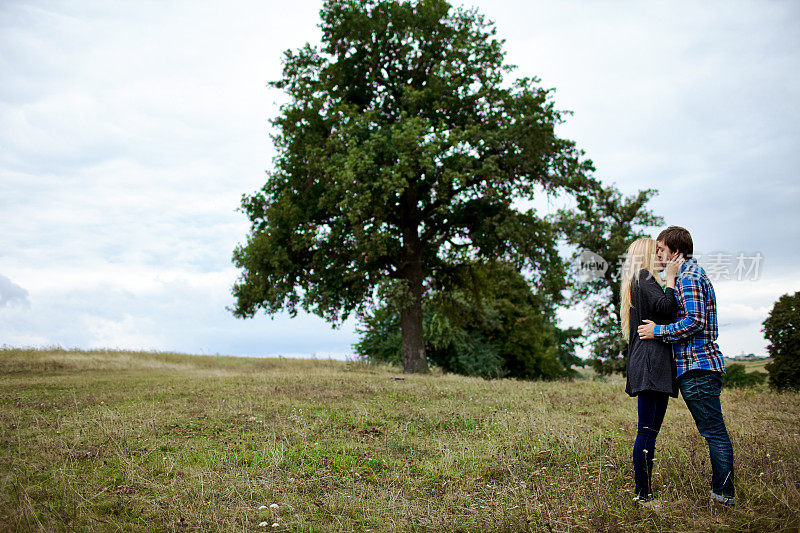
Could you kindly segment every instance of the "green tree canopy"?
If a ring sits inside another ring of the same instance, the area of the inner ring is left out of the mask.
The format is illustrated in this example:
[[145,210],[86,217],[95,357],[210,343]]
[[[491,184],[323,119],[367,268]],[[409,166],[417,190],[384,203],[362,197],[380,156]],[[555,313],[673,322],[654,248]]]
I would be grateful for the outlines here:
[[769,382],[771,387],[778,390],[800,390],[800,291],[793,294],[785,294],[776,302],[767,318],[764,322],[762,330],[769,344],[767,348],[772,361],[765,366],[769,374]]
[[393,294],[400,308],[404,371],[427,371],[423,335],[422,300],[432,280],[459,280],[458,272],[476,259],[499,259],[533,273],[534,278],[558,277],[561,266],[552,225],[534,211],[515,208],[515,200],[532,198],[536,190],[579,192],[595,185],[591,164],[571,141],[559,138],[554,131],[566,113],[554,108],[550,90],[539,87],[537,77],[504,81],[513,68],[504,62],[503,42],[495,37],[495,27],[476,11],[452,7],[444,0],[327,0],[321,10],[322,47],[309,46],[285,54],[282,78],[270,85],[286,92],[289,99],[273,122],[277,132],[273,138],[278,154],[264,187],[241,200],[251,224],[247,242],[234,250],[233,262],[242,271],[233,288],[235,316],[250,317],[260,310],[270,313],[301,308],[336,323],[373,302]]

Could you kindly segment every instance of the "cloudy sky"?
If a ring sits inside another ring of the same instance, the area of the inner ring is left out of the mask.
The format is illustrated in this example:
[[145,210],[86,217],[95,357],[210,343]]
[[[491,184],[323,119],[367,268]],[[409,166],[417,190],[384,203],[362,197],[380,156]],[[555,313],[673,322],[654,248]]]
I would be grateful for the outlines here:
[[[316,316],[234,319],[226,309],[236,275],[230,253],[248,232],[245,217],[236,211],[241,195],[261,187],[274,152],[267,133],[281,96],[264,85],[280,76],[281,51],[319,41],[318,1],[136,2],[2,1],[0,9],[0,345],[151,349],[214,354],[347,356],[356,337],[353,322],[335,330]],[[496,23],[518,75],[539,76],[544,87],[555,87],[556,106],[574,112],[560,132],[577,143],[595,163],[597,176],[629,194],[651,186],[661,191],[650,206],[669,223],[683,225],[693,233],[696,253],[731,255],[730,272],[736,269],[736,256],[762,254],[756,279],[716,281],[721,330],[719,342],[726,355],[765,351],[760,324],[779,295],[800,290],[800,181],[797,176],[800,142],[800,3],[790,1],[724,2],[567,2],[483,0],[470,2]],[[574,310],[561,313],[564,325],[581,325],[583,312]]]

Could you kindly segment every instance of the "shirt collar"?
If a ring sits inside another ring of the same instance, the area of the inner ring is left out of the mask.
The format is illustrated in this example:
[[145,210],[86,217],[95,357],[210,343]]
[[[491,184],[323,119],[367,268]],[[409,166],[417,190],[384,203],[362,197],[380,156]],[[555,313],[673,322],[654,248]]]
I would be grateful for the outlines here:
[[688,259],[681,265],[679,272],[679,273],[683,273],[689,266],[690,264],[695,265],[697,264],[697,260],[693,257],[692,257]]

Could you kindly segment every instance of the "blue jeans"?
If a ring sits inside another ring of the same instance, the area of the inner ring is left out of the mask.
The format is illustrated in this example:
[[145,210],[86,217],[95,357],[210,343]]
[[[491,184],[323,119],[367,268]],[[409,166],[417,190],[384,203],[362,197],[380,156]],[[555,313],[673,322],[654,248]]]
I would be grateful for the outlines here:
[[718,373],[690,376],[679,380],[679,388],[689,410],[693,417],[699,432],[706,440],[708,444],[712,471],[712,492],[728,497],[734,497],[734,470],[732,445],[723,418],[720,401],[720,396],[722,385],[722,378]]
[[635,489],[635,495],[647,500],[652,492],[651,482],[656,438],[660,430],[668,404],[669,397],[666,393],[650,391],[642,391],[637,394],[638,406],[638,430],[633,449],[633,458]]

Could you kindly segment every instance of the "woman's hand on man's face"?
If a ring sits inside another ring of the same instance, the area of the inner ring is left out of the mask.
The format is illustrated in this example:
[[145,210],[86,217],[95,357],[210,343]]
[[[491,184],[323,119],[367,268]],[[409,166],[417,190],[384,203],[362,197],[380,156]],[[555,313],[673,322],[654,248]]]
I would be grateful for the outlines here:
[[666,277],[676,277],[679,271],[681,266],[685,261],[684,257],[680,254],[676,254],[672,259],[667,262],[666,269]]

